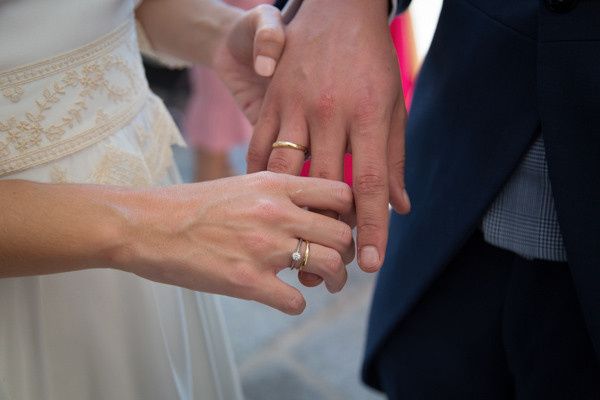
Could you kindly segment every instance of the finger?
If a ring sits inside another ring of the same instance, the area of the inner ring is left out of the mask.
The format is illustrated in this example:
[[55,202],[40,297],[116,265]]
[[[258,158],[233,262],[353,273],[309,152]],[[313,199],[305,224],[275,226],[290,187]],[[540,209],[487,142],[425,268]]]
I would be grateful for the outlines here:
[[345,121],[341,119],[338,109],[338,105],[335,97],[324,92],[319,98],[316,105],[310,114],[309,125],[311,136],[311,176],[328,179],[343,180],[343,166],[347,135]]
[[[301,171],[306,157],[304,151],[293,148],[284,148],[272,148],[267,167],[269,171],[294,175],[299,175]],[[282,114],[280,130],[276,140],[284,142],[288,142],[308,148],[309,146],[308,129],[302,113],[292,112]]]
[[343,214],[342,213],[339,220],[345,223],[354,229],[356,226],[356,213],[354,209],[351,212]]
[[[319,102],[310,124],[311,138],[311,162],[309,176],[316,177],[336,181],[343,181],[344,175],[344,158],[346,146],[346,134],[343,122],[338,120],[336,111],[336,107],[334,99],[328,96],[322,96]],[[327,208],[319,207],[311,207],[312,211],[320,210],[319,212],[324,215],[335,219],[339,219],[339,214],[345,215],[348,210],[344,210],[336,212]],[[298,277],[302,283],[310,285],[317,281],[311,282],[309,274],[303,274]],[[346,258],[351,257],[354,258],[354,243],[352,242],[351,246],[352,250],[350,256],[346,252]]]
[[306,302],[299,290],[283,282],[276,275],[266,274],[264,279],[261,282],[261,286],[257,288],[253,298],[259,302],[265,304],[290,315],[297,315],[302,313],[306,306]]
[[260,5],[255,8],[256,17],[255,21],[254,54],[254,67],[257,74],[264,77],[269,77],[273,75],[278,61],[283,51],[285,43],[285,34],[280,12],[277,8],[269,5]]
[[300,207],[308,207],[321,210],[329,210],[336,214],[347,214],[352,212],[354,205],[354,199],[351,188],[346,184],[342,182],[324,179],[289,176],[285,182],[287,195],[293,203]]
[[323,282],[323,279],[319,276],[315,274],[309,272],[303,271],[299,271],[298,274],[298,278],[301,284],[307,287],[315,287],[319,285]]
[[[309,256],[306,264],[302,269],[301,274],[309,273],[320,280],[324,280],[327,290],[332,293],[337,293],[343,288],[347,280],[347,275],[346,264],[343,260],[341,255],[336,251],[330,248],[325,247],[315,243],[310,243]],[[305,255],[306,246],[304,243],[300,253]],[[291,239],[285,246],[290,247],[294,245]]]
[[[346,134],[342,123],[334,123],[335,108],[331,100],[322,100],[317,109],[315,120],[310,124],[311,140],[311,162],[309,176],[338,181],[343,181],[344,169],[344,157],[346,145]],[[324,214],[337,219],[338,215],[332,212],[324,212]]]
[[390,196],[390,201],[395,211],[401,214],[407,214],[410,210],[411,206],[410,199],[405,187],[404,175],[405,173],[405,139],[406,111],[403,100],[401,98],[392,117],[392,122],[389,140],[388,141],[388,163]]
[[388,234],[389,202],[387,160],[387,142],[390,125],[390,118],[386,116],[364,117],[352,125],[351,137],[353,158],[353,188],[357,217],[357,231],[358,263],[360,268],[367,272],[374,272],[380,269],[383,262]]
[[292,216],[293,223],[292,228],[293,229],[292,236],[300,238],[333,249],[341,255],[345,264],[349,263],[354,259],[355,253],[352,231],[351,227],[341,221],[310,211],[299,209],[297,214]]
[[246,159],[247,163],[247,172],[252,173],[266,170],[271,151],[271,147],[277,136],[279,128],[279,116],[275,109],[265,106],[261,111],[259,119],[254,128],[254,131],[249,146]]

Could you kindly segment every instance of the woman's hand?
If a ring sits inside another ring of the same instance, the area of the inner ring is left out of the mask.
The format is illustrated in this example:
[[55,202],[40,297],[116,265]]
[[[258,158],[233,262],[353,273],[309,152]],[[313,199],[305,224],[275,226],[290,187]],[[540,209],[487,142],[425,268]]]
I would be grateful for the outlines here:
[[283,51],[285,40],[283,25],[279,10],[269,5],[260,5],[248,11],[244,11],[215,0],[144,0],[136,11],[136,17],[143,27],[152,48],[157,55],[167,55],[189,63],[205,65],[214,68],[233,94],[252,124],[257,120],[269,80]]
[[279,10],[269,5],[259,5],[241,16],[230,26],[223,40],[216,49],[213,61],[213,67],[233,94],[239,106],[253,125],[256,123],[268,85],[284,48],[285,36],[282,20]]
[[291,264],[291,253],[295,250],[299,238],[311,241],[310,256],[305,270],[323,277],[328,290],[333,293],[342,289],[347,279],[346,265],[354,259],[354,245],[351,228],[343,222],[305,210],[304,207],[333,211],[337,214],[348,214],[353,209],[353,196],[350,188],[345,183],[313,178],[302,178],[265,172],[198,184],[183,185],[149,191],[134,199],[123,214],[127,242],[115,254],[113,259],[127,271],[152,280],[196,290],[258,301],[290,314],[301,314],[306,304],[301,292],[277,278],[277,273]]

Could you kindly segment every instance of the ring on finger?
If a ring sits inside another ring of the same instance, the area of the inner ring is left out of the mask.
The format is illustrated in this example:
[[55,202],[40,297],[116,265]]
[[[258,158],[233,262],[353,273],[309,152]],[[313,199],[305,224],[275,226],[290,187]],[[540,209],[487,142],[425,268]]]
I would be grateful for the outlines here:
[[300,264],[299,269],[301,271],[305,268],[308,263],[310,254],[310,243],[309,241],[305,241],[306,247],[305,245],[304,256]]
[[272,148],[285,148],[298,150],[304,152],[305,156],[308,156],[309,152],[309,150],[306,146],[289,141],[277,141],[272,144]]
[[292,261],[290,265],[290,269],[295,269],[299,268],[298,262],[302,263],[302,256],[301,251],[303,240],[304,239],[299,238],[298,241],[296,248],[292,253],[291,255],[291,259]]

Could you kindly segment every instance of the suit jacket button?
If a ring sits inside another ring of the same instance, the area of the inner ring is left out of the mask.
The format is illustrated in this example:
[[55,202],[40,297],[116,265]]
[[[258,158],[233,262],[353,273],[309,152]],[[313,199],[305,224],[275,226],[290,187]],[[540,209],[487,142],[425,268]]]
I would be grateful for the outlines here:
[[560,13],[564,13],[570,11],[576,7],[578,0],[545,0],[545,4],[547,9],[554,12]]

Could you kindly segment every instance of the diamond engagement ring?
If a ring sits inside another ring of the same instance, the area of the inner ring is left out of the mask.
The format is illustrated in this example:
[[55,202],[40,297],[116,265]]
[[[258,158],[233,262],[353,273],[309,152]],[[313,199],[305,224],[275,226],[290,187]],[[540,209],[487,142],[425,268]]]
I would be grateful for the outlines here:
[[301,249],[302,247],[303,239],[298,239],[298,243],[296,248],[292,254],[291,255],[292,262],[290,266],[290,269],[294,269],[298,268],[298,264],[302,259]]

